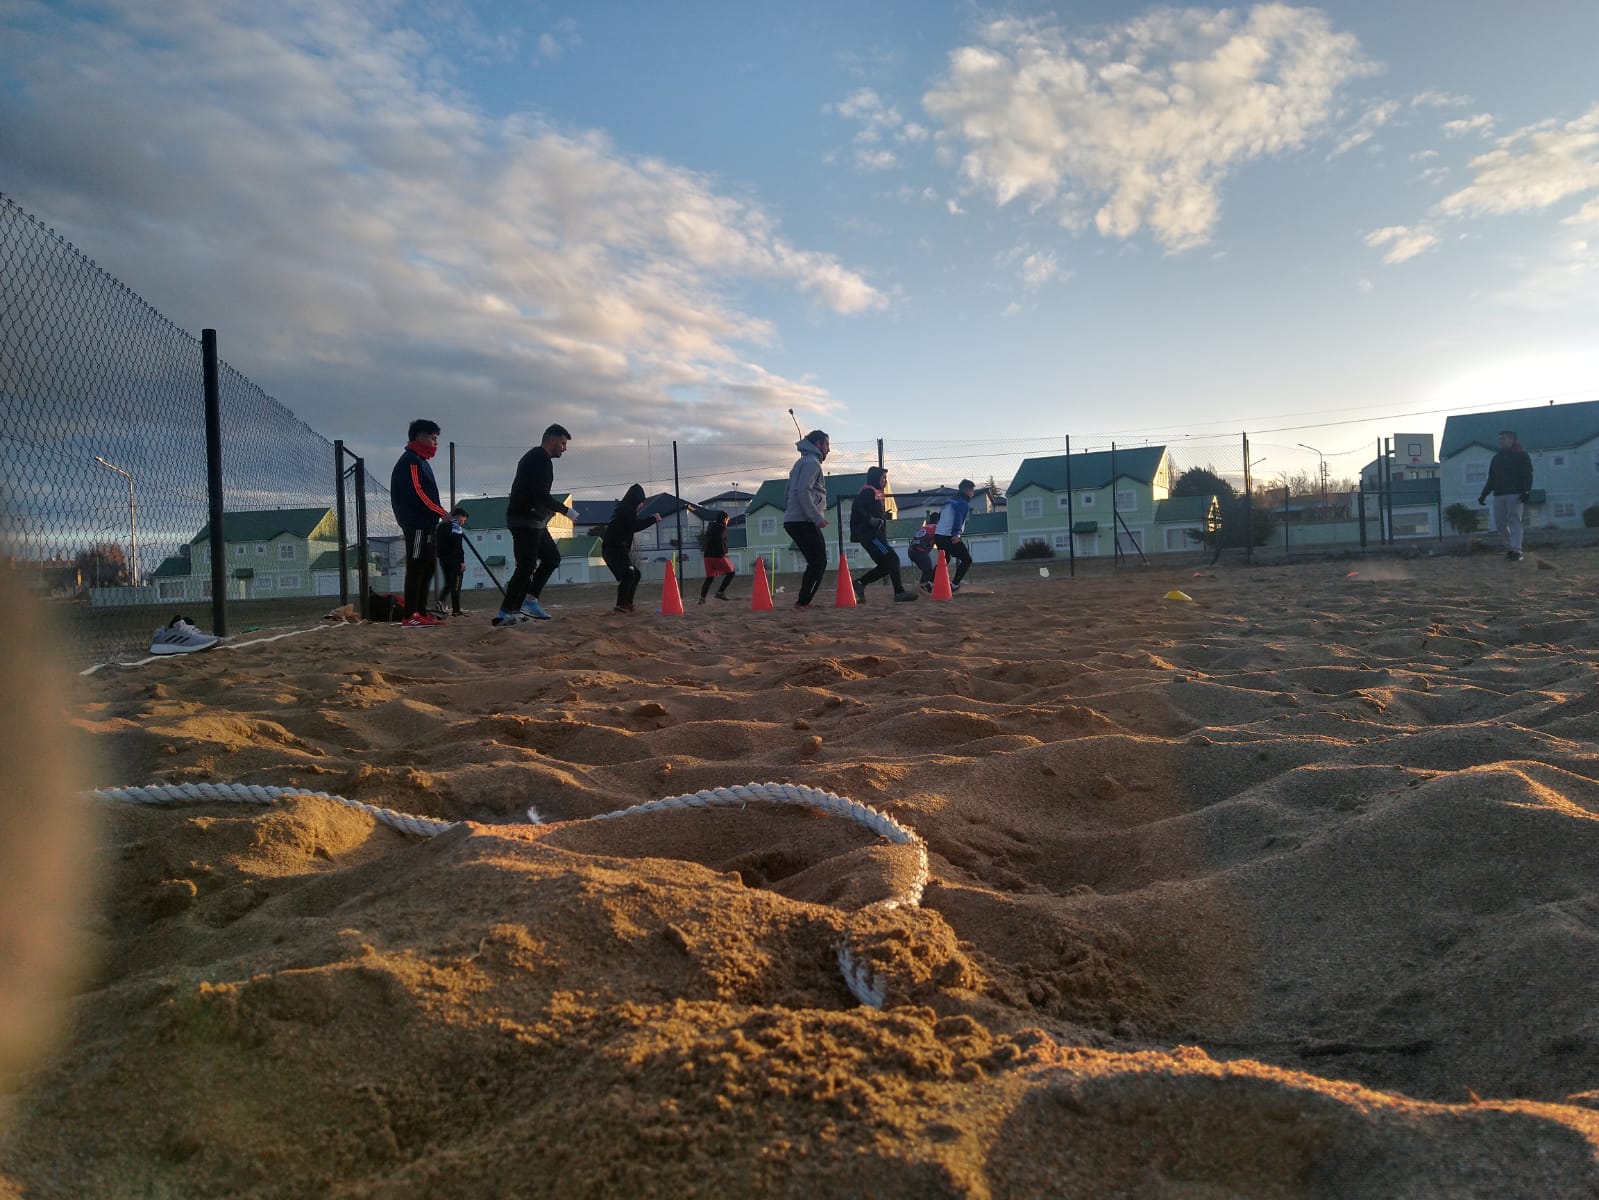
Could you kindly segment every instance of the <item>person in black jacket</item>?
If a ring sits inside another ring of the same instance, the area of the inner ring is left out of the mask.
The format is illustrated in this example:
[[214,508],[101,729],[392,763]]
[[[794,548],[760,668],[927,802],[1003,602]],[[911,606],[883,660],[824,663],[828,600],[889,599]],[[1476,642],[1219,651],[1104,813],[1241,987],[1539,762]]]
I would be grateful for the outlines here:
[[394,516],[405,538],[406,556],[404,591],[405,627],[412,628],[439,625],[442,621],[427,613],[427,599],[435,571],[435,534],[441,518],[448,516],[440,503],[438,488],[429,461],[435,455],[441,427],[431,420],[417,419],[410,423],[406,448],[397,461],[391,474],[390,495]]
[[507,523],[512,536],[515,566],[505,590],[501,608],[491,622],[497,626],[513,625],[529,619],[546,620],[552,619],[538,601],[543,586],[558,567],[562,557],[546,525],[555,513],[569,513],[569,509],[553,497],[553,460],[563,455],[571,436],[559,423],[545,429],[540,445],[529,450],[519,461],[507,505]]
[[461,615],[461,592],[465,566],[465,528],[468,518],[467,510],[459,505],[450,511],[450,520],[439,525],[436,537],[437,554],[442,581],[439,589],[438,606],[441,610],[448,606],[451,615]]
[[638,532],[660,522],[662,518],[660,513],[641,518],[638,514],[646,496],[643,486],[634,483],[615,507],[602,537],[602,558],[618,583],[615,613],[630,613],[634,612],[634,596],[642,574],[632,561],[631,555],[633,536]]
[[895,602],[908,602],[918,599],[915,593],[904,588],[900,572],[901,563],[898,554],[889,544],[886,537],[888,518],[884,496],[887,479],[886,468],[873,466],[866,472],[866,483],[854,499],[850,519],[852,540],[864,548],[875,564],[873,569],[853,583],[857,602],[864,602],[866,586],[886,577],[892,582]]
[[1533,482],[1533,469],[1530,456],[1518,440],[1514,430],[1504,430],[1499,433],[1499,449],[1491,461],[1487,479],[1478,500],[1479,505],[1484,505],[1491,493],[1494,500],[1492,511],[1494,525],[1500,532],[1510,561],[1520,561],[1523,557],[1522,551],[1524,506],[1530,498]]
[[715,593],[719,600],[730,600],[726,592],[736,573],[728,554],[728,529],[729,515],[724,511],[716,510],[708,513],[708,521],[704,535],[704,565],[705,575],[699,600],[700,605],[705,603],[713,580],[720,575],[722,582]]

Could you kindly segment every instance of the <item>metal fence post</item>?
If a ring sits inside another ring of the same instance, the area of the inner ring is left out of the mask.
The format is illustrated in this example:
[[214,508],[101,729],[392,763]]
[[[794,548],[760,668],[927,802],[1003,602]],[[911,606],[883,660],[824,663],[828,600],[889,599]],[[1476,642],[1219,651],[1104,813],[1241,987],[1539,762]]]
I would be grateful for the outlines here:
[[[354,492],[356,516],[356,546],[358,557],[358,579],[359,595],[356,609],[363,619],[369,618],[369,588],[367,538],[366,481],[364,458],[356,457],[354,467]],[[345,569],[341,562],[341,577]]]
[[1111,531],[1113,542],[1113,567],[1119,567],[1122,557],[1122,551],[1120,545],[1120,533],[1117,519],[1118,515],[1117,498],[1116,444],[1113,440],[1110,450]]
[[209,544],[213,633],[219,637],[227,637],[224,518],[224,503],[221,450],[220,393],[216,329],[204,329],[202,333],[202,358],[207,460],[207,487],[209,514]]
[[1252,484],[1249,439],[1246,430],[1242,435],[1242,440],[1244,471],[1244,492],[1243,503],[1245,552],[1246,564],[1252,564],[1253,530]]
[[682,515],[684,504],[681,494],[677,440],[672,441],[673,462],[674,498],[676,502],[676,551],[674,556],[676,561],[676,573],[680,591],[685,564]]
[[337,439],[334,444],[335,460],[336,514],[338,549],[339,600],[341,607],[349,604],[348,569],[347,549],[348,541],[345,489],[346,474],[344,466],[345,449],[343,439]]

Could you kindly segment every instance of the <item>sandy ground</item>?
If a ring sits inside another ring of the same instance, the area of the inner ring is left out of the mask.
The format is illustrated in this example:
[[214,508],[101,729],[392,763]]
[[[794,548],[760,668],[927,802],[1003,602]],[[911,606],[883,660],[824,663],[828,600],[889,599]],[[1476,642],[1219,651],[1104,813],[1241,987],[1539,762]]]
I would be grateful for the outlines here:
[[[494,631],[482,612],[434,631],[352,626],[88,677],[68,712],[72,759],[101,786],[192,780],[289,784],[470,824],[423,842],[325,800],[145,809],[99,802],[98,902],[80,918],[99,950],[70,1011],[71,1033],[42,1066],[8,1076],[0,1186],[30,1197],[212,1196],[1559,1197],[1599,1193],[1599,703],[1593,586],[1599,551],[1574,550],[1512,566],[1493,556],[1127,572],[1076,579],[980,569],[957,601],[754,614],[741,602],[617,617],[601,588],[555,592],[554,623]],[[752,780],[809,783],[883,809],[927,839],[933,878],[920,909],[865,909],[894,888],[901,852],[839,819],[754,809],[582,819],[653,798]],[[891,984],[885,1010],[862,1009],[844,986],[834,954],[849,927]]]

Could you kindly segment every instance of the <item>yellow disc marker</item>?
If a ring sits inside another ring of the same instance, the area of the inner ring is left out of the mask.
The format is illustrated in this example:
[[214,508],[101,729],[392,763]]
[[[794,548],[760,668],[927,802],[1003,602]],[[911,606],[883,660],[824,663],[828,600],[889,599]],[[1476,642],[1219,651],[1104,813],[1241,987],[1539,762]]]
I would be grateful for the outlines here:
[[1193,602],[1192,597],[1179,590],[1172,590],[1167,592],[1163,598],[1167,600],[1187,602]]

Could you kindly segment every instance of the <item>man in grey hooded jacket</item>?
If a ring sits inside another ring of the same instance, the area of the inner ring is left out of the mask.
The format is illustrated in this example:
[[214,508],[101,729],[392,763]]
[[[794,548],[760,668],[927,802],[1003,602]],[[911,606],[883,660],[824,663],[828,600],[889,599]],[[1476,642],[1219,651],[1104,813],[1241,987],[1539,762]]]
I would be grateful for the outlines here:
[[790,472],[785,505],[784,528],[804,556],[807,563],[795,608],[808,609],[828,567],[826,543],[821,531],[829,524],[826,516],[827,494],[822,465],[831,449],[829,435],[816,429],[795,444],[800,455]]

